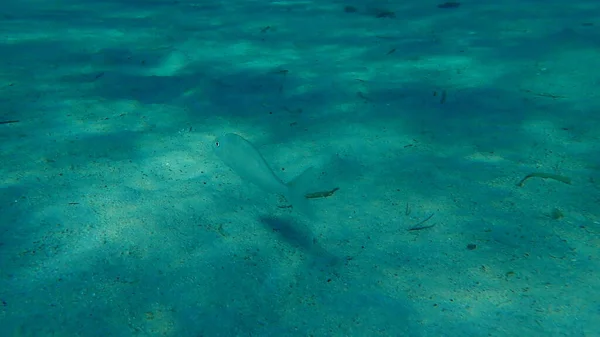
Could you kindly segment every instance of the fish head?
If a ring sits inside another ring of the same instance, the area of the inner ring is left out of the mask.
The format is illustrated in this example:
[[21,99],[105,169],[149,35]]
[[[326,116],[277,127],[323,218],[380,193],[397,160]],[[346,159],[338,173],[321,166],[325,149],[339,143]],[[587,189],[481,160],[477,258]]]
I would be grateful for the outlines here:
[[262,160],[262,158],[250,143],[242,137],[233,133],[228,133],[214,139],[212,146],[215,153],[223,162],[236,171],[245,166],[250,165],[256,165],[256,161]]

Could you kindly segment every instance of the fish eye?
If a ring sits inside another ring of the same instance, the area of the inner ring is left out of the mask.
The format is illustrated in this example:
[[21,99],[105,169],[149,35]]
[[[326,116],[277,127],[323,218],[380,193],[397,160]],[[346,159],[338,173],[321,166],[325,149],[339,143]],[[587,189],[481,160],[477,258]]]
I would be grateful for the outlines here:
[[216,141],[215,144],[216,147],[219,147],[220,146],[220,142],[218,141]]

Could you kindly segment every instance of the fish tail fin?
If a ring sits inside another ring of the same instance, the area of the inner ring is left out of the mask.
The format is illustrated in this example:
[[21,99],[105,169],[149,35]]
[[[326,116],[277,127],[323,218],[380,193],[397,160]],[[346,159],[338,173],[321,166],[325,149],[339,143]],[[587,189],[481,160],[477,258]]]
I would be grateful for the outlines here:
[[314,168],[310,167],[304,171],[288,183],[287,182],[288,192],[286,198],[292,205],[294,209],[302,213],[311,219],[315,219],[315,214],[306,197],[307,194],[314,183],[314,175],[313,177]]

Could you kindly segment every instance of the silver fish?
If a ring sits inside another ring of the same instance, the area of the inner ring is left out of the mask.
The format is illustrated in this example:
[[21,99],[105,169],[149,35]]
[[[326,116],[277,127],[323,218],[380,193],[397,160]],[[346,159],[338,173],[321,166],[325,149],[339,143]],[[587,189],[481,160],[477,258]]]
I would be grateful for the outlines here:
[[291,203],[293,207],[299,210],[306,215],[313,217],[313,213],[309,206],[305,195],[310,185],[312,167],[307,169],[294,179],[287,183],[285,183],[274,173],[258,150],[247,140],[239,135],[233,133],[229,133],[215,139],[213,145],[214,150],[217,156],[228,166],[244,180],[256,185],[266,192],[279,194],[285,197],[287,201]]

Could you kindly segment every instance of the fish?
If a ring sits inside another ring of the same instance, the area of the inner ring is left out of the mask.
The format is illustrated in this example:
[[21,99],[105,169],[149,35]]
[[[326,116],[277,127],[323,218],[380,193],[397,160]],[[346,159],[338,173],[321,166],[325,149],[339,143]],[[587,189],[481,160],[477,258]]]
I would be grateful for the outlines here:
[[228,133],[214,139],[213,148],[216,155],[224,163],[233,171],[244,180],[257,186],[265,192],[277,194],[283,196],[287,201],[291,203],[293,208],[299,211],[310,218],[314,218],[314,213],[309,204],[305,196],[309,188],[312,184],[312,177],[313,167],[308,168],[295,178],[287,183],[283,182],[274,172],[261,154],[252,143],[236,133]]

